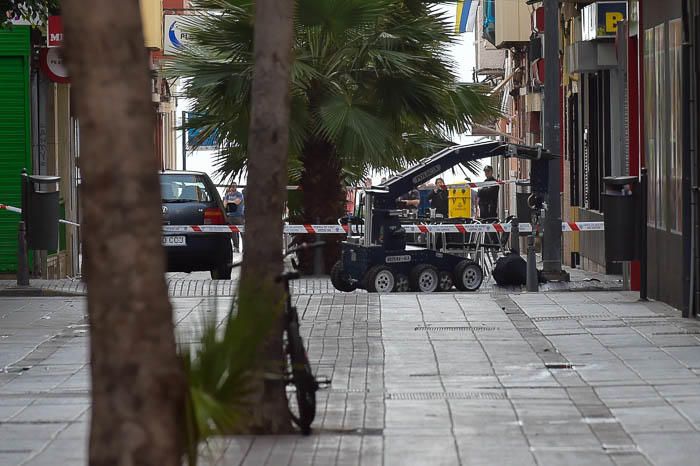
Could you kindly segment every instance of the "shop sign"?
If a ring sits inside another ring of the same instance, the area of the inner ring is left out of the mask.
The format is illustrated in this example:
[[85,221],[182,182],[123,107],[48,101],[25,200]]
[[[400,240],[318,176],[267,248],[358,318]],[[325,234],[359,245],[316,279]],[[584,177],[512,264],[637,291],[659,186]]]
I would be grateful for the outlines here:
[[61,47],[63,43],[63,31],[62,16],[49,16],[47,24],[47,47]]
[[164,35],[163,39],[164,49],[164,55],[171,55],[181,50],[188,41],[189,40],[188,33],[184,30],[186,26],[185,18],[191,18],[191,16],[185,17],[181,15],[164,15]]
[[46,75],[51,81],[59,83],[69,83],[70,79],[63,58],[62,48],[54,47],[50,48],[42,48],[40,52],[40,62],[41,68]]
[[[187,145],[190,150],[216,150],[219,145],[219,136],[216,130],[205,139],[202,140],[202,129],[196,128],[187,128]],[[195,115],[191,112],[187,112],[185,115],[185,122]]]
[[615,38],[617,31],[619,22],[627,19],[627,1],[602,1],[594,3],[583,8],[581,13],[582,27],[582,39],[585,41],[607,38]]

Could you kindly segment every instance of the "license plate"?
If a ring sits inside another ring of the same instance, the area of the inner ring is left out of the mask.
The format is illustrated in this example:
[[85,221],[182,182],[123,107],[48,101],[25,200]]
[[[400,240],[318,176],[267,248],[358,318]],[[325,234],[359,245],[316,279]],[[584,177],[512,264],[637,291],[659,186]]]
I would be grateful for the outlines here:
[[186,246],[186,236],[162,236],[162,245],[167,247],[171,247]]

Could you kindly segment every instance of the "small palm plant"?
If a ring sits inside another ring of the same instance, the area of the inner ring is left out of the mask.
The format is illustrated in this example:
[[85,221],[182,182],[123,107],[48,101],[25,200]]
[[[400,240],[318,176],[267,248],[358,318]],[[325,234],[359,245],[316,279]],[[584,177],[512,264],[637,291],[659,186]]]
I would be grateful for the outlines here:
[[[179,347],[179,353],[184,365],[188,389],[186,401],[183,432],[186,442],[186,458],[190,466],[196,466],[201,445],[218,436],[235,433],[246,414],[246,403],[251,391],[251,375],[259,361],[258,354],[259,347],[270,330],[274,316],[268,312],[250,313],[237,313],[234,306],[220,323],[215,313],[203,313],[200,330],[192,346],[181,340]],[[254,310],[255,302],[243,303]]]

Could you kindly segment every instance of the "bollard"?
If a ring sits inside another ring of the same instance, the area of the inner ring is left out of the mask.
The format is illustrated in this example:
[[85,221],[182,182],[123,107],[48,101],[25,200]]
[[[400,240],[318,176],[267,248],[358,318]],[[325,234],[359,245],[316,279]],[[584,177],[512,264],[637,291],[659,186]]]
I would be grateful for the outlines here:
[[[313,253],[313,276],[318,276],[322,274],[323,268],[323,248],[319,247],[315,247]],[[321,223],[320,217],[316,217],[316,223],[319,224]],[[316,241],[316,237],[314,234],[313,241]]]
[[527,245],[527,262],[526,287],[528,292],[538,292],[538,280],[536,264],[535,242],[534,229],[532,234],[528,236]]
[[510,234],[511,246],[510,244],[511,253],[520,254],[519,245],[519,222],[517,218],[513,218],[511,222],[511,230]]
[[18,253],[17,286],[30,286],[29,277],[28,254],[26,236],[26,226],[24,221],[19,221],[18,240]]

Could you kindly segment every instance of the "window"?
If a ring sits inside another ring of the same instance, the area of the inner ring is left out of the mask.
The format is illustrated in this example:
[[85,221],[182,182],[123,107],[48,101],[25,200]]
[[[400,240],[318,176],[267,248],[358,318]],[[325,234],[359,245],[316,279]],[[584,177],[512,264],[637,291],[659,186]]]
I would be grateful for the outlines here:
[[656,142],[655,175],[656,195],[653,199],[656,205],[656,227],[660,229],[666,229],[666,208],[664,200],[667,195],[667,185],[665,163],[668,154],[666,144],[667,138],[666,129],[667,117],[666,81],[666,57],[665,24],[661,24],[655,27],[654,41],[655,65],[654,74],[655,78],[656,112],[657,117],[655,122]]
[[161,176],[161,192],[163,202],[210,202],[213,200],[209,193],[202,177],[195,175],[173,175],[165,174]]
[[669,226],[673,232],[682,232],[682,214],[683,210],[682,199],[682,105],[681,97],[682,61],[682,23],[679,19],[669,22],[669,75],[670,97],[669,101],[670,111],[670,123],[669,140],[670,144],[669,171],[669,187],[668,192],[670,196],[669,217]]
[[657,153],[656,137],[657,131],[656,125],[658,120],[657,115],[656,97],[655,56],[655,32],[653,28],[645,30],[644,37],[644,103],[645,109],[644,113],[645,117],[645,154],[646,158],[645,165],[648,171],[648,225],[652,226],[656,226],[657,214],[657,205],[655,201],[658,196],[656,167]]
[[645,30],[644,54],[645,102],[645,151],[649,185],[648,224],[657,228],[677,233],[682,231],[683,214],[682,203],[682,102],[681,90],[682,68],[681,56],[682,36],[682,25],[680,20],[676,20]]

